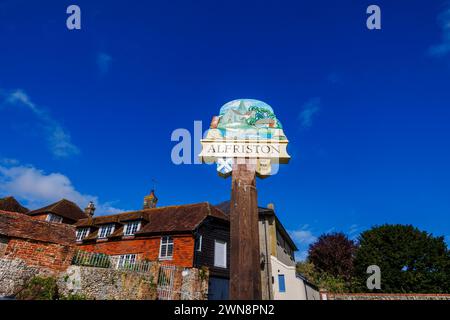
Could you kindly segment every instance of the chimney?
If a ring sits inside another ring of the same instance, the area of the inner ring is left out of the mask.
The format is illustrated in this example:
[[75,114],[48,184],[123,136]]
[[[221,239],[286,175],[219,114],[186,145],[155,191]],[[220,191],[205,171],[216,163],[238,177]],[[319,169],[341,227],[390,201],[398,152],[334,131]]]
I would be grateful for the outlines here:
[[86,208],[85,207],[84,211],[87,215],[91,217],[93,216],[96,209],[94,203],[91,201],[90,201]]
[[148,209],[155,208],[158,201],[158,199],[155,194],[154,191],[155,190],[151,190],[150,194],[144,197],[144,202],[143,209]]
[[269,203],[267,206],[267,208],[273,210],[274,211],[275,210],[275,206],[274,203]]

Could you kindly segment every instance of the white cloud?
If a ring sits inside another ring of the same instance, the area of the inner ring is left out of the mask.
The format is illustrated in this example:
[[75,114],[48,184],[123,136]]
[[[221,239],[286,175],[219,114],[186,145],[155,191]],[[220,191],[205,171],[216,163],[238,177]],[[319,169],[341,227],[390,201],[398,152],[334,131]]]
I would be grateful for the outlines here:
[[51,149],[53,153],[56,157],[63,158],[68,157],[72,155],[79,154],[79,149],[75,145],[71,143],[71,137],[69,133],[65,131],[58,125],[50,128],[50,134],[48,140]]
[[295,254],[295,259],[298,261],[303,261],[307,258],[308,254],[309,245],[313,243],[317,240],[317,237],[313,234],[311,230],[308,230],[310,225],[306,224],[296,230],[288,231],[290,236],[296,244],[299,250]]
[[101,52],[97,54],[97,65],[101,74],[105,74],[109,71],[112,61],[113,60],[111,56],[105,53]]
[[293,240],[298,243],[301,244],[308,245],[316,241],[317,239],[317,237],[313,235],[313,234],[311,231],[307,230],[294,230],[296,231],[291,231],[290,234]]
[[450,1],[449,1],[445,10],[439,15],[438,20],[442,30],[442,39],[440,44],[432,46],[429,50],[429,52],[432,56],[441,57],[450,54]]
[[309,128],[312,126],[312,122],[313,118],[320,110],[320,105],[321,101],[320,98],[313,98],[303,105],[302,110],[299,115],[299,117],[300,123],[303,128]]
[[65,198],[78,204],[81,208],[85,208],[89,201],[94,201],[97,207],[96,215],[111,214],[126,211],[113,207],[110,202],[101,203],[97,196],[90,195],[81,193],[77,191],[68,177],[60,173],[52,173],[48,174],[32,166],[4,166],[0,165],[0,196],[4,196],[11,195],[24,202],[29,208],[34,209],[47,205]]
[[56,121],[42,108],[35,104],[23,90],[19,89],[6,94],[5,102],[9,105],[26,107],[34,114],[39,121],[39,123],[44,129],[49,149],[55,157],[61,158],[68,157],[79,153],[79,149],[71,141],[70,133],[64,130],[62,126]]

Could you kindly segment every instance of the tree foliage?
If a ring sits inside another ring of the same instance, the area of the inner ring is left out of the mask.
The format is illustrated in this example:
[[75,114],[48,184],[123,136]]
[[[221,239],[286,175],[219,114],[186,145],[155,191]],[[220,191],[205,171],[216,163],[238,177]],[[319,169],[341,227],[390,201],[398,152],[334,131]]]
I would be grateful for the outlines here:
[[368,275],[366,271],[368,266],[373,265],[379,266],[381,270],[381,291],[391,293],[450,293],[450,254],[443,237],[435,237],[410,225],[382,225],[362,233],[359,238],[360,246],[356,254],[354,263],[355,281],[353,285],[355,291],[367,291],[366,282]]
[[337,276],[333,276],[325,272],[318,272],[315,267],[313,263],[309,261],[305,261],[303,262],[298,262],[296,266],[296,271],[302,275],[310,282],[314,284],[321,290],[327,290],[328,292],[339,293],[344,293],[349,291],[348,283],[341,277]]
[[29,280],[21,291],[17,294],[15,298],[19,300],[56,300],[58,296],[57,284],[56,278],[52,277],[45,277],[35,276]]
[[356,249],[357,248],[355,242],[351,240],[343,233],[334,233],[330,234],[325,234],[319,237],[318,240],[309,247],[308,256],[308,260],[313,263],[315,270],[320,273],[324,273],[335,278],[340,278],[347,282],[351,280],[353,272],[353,261]]

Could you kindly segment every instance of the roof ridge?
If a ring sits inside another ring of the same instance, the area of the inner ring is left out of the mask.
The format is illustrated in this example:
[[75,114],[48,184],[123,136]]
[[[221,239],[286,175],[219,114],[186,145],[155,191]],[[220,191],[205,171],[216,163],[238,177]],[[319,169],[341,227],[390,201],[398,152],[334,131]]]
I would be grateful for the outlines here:
[[[196,202],[198,203],[182,204],[165,206],[152,208],[135,210],[121,212],[113,214],[97,216],[96,217],[92,217],[92,219],[109,217],[113,217],[124,214],[139,213],[150,213],[150,211],[154,211],[162,209],[175,208],[198,205],[202,204],[206,204],[210,205],[210,203],[208,202]],[[88,219],[90,218],[85,218],[81,220]]]
[[[59,227],[60,228],[71,229],[74,227],[71,225],[63,223],[59,223],[55,224],[55,223],[44,220],[40,220],[31,218],[30,216],[26,216],[28,220],[29,219],[34,223],[38,224],[51,225],[55,225]],[[0,210],[0,213],[4,213],[18,215],[16,216],[22,218],[23,216],[21,213],[8,211]]]

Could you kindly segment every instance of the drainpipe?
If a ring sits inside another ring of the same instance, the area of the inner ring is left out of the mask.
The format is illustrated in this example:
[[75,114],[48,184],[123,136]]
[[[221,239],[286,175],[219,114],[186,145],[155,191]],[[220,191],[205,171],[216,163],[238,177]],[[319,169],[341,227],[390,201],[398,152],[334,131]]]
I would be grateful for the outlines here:
[[269,300],[273,300],[272,285],[271,287],[272,282],[271,271],[269,269],[271,265],[271,257],[268,252],[268,246],[267,227],[267,222],[264,218],[263,222],[264,230],[266,258],[266,264],[267,282],[267,286],[269,298]]

